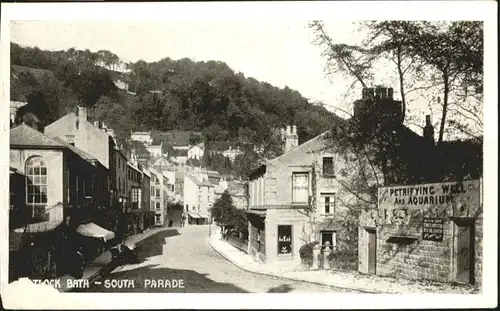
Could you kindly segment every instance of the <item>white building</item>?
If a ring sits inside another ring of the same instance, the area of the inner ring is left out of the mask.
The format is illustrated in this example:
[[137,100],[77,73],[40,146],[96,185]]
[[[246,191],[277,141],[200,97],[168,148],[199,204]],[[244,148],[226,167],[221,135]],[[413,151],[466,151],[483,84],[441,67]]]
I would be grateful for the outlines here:
[[147,145],[145,146],[148,151],[153,158],[158,158],[162,156],[162,143],[158,144],[160,145]]
[[187,159],[194,159],[201,160],[204,154],[204,147],[203,149],[204,144],[202,143],[196,145],[191,147],[188,151],[187,157],[189,158]]
[[134,141],[138,141],[142,142],[147,146],[152,144],[153,140],[151,136],[151,131],[147,132],[131,132],[131,135],[130,139]]
[[186,212],[188,219],[188,224],[207,224],[210,220],[210,211],[215,201],[215,188],[213,184],[208,181],[208,179],[199,179],[195,176],[189,174],[184,177],[184,211]]

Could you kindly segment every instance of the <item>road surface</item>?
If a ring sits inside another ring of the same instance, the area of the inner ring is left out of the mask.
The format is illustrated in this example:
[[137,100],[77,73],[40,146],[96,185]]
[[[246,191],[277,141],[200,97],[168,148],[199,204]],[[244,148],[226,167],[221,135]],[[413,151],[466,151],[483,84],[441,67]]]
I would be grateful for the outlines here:
[[208,226],[190,226],[182,228],[170,228],[160,232],[138,243],[141,263],[119,267],[110,274],[101,279],[102,284],[92,284],[90,289],[81,290],[87,292],[139,292],[148,293],[165,292],[180,293],[184,292],[199,293],[251,293],[326,292],[346,292],[346,290],[302,282],[286,280],[274,277],[256,274],[244,271],[235,266],[217,253],[207,244]]

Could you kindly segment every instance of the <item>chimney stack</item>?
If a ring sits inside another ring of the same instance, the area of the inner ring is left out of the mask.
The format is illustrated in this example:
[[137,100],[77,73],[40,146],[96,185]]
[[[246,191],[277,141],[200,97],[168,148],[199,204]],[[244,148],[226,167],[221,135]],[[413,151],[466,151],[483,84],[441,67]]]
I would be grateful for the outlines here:
[[290,126],[288,124],[285,137],[285,142],[284,153],[285,153],[298,146],[298,138],[296,125]]
[[431,122],[431,117],[430,115],[426,115],[426,122],[425,126],[423,130],[423,136],[425,140],[431,142],[433,146],[435,144],[434,137],[434,128]]
[[87,108],[82,106],[78,106],[78,118],[80,122],[83,121],[87,121]]
[[387,91],[387,98],[391,100],[393,100],[394,89],[392,88],[388,88]]
[[382,99],[385,98],[387,93],[387,89],[383,87],[376,87],[375,91],[376,95],[377,100],[378,99]]

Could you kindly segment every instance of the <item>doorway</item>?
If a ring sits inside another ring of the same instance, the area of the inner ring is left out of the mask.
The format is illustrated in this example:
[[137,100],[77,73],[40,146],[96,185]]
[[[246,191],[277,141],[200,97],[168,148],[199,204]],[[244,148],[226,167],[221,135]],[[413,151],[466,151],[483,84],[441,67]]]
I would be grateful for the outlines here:
[[374,229],[366,229],[368,234],[368,273],[371,274],[376,274],[376,259],[377,247],[376,230]]
[[475,249],[474,236],[474,224],[472,219],[461,219],[459,220],[455,220],[455,225],[456,233],[455,237],[456,241],[455,243],[456,249],[455,272],[456,272],[455,276],[457,283],[469,284],[474,283],[474,255]]

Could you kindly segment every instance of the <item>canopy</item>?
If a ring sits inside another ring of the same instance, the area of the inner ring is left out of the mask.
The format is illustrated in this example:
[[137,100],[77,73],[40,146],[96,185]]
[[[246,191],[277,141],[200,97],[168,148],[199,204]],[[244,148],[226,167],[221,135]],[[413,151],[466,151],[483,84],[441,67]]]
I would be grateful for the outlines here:
[[102,238],[106,241],[114,238],[115,237],[115,233],[105,229],[99,226],[94,223],[91,222],[86,224],[82,224],[77,228],[77,232],[85,236],[89,237],[98,238]]
[[197,214],[201,217],[199,218],[207,218],[208,219],[209,218],[209,214],[205,213],[199,213]]
[[201,216],[196,213],[190,212],[187,214],[192,218],[202,218]]

